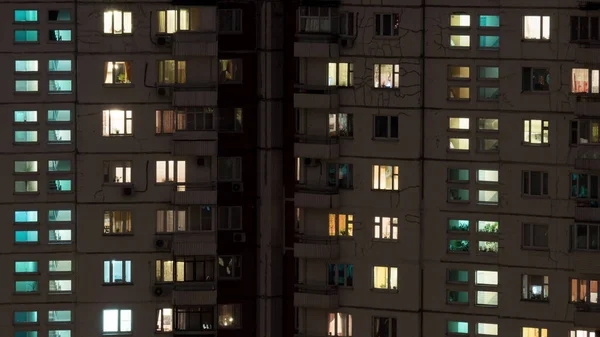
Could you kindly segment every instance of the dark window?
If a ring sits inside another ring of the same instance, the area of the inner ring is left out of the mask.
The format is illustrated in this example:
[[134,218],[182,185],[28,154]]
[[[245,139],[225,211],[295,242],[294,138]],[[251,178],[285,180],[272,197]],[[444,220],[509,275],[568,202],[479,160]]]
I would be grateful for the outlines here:
[[242,108],[219,108],[218,113],[218,122],[219,130],[223,132],[242,132],[243,128],[242,127],[243,115]]
[[335,286],[342,286],[353,287],[353,264],[328,264],[328,285]]
[[175,320],[174,318],[175,331],[208,331],[215,330],[214,311],[214,307],[210,306],[202,306],[200,307],[195,307],[175,308]]
[[599,40],[599,17],[583,17],[573,16],[570,18],[571,26],[571,41],[594,40]]
[[373,337],[396,337],[396,319],[387,317],[373,317]]
[[219,278],[224,279],[228,279],[241,278],[242,264],[242,256],[219,256],[218,261]]
[[375,138],[398,138],[398,116],[375,116],[374,127],[374,134]]
[[522,90],[525,91],[549,91],[550,74],[548,69],[540,68],[523,68],[522,75],[522,79],[523,83]]
[[178,282],[213,282],[215,273],[215,259],[207,257],[188,257],[176,259],[175,280]]
[[524,248],[548,248],[548,225],[536,224],[523,224],[523,241],[522,243]]
[[548,195],[548,172],[532,171],[523,171],[523,195],[537,196]]
[[399,36],[399,14],[375,14],[375,32],[377,36]]
[[219,12],[219,33],[233,33],[242,32],[242,11],[239,9],[220,9]]
[[353,164],[348,164],[328,163],[328,185],[337,187],[350,189],[353,188]]
[[598,199],[598,176],[594,175],[586,174],[572,174],[572,179],[571,196],[575,198],[592,199]]

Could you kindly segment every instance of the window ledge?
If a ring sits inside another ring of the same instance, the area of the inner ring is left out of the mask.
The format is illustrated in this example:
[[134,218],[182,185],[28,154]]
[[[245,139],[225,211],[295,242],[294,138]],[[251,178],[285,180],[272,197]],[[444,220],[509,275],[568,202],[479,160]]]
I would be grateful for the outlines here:
[[13,292],[13,295],[18,296],[35,295],[40,295],[40,292],[38,291],[36,292]]
[[523,250],[536,251],[542,252],[546,252],[550,250],[549,247],[544,247],[526,246],[521,246],[522,251]]
[[104,82],[103,87],[108,88],[133,88],[134,86],[135,85],[131,83],[123,84],[115,84],[105,83]]
[[447,251],[448,254],[453,254],[466,255],[470,254],[470,251]]
[[446,304],[449,305],[455,306],[453,305],[460,306],[467,306],[470,304],[467,302],[448,302],[447,300]]
[[483,202],[477,202],[477,205],[480,206],[499,206],[499,202],[495,203]]
[[13,195],[40,195],[40,192],[13,192]]
[[520,196],[524,199],[550,199],[552,198],[548,195],[529,195],[523,194]]
[[75,41],[47,41],[47,43],[52,44],[71,44]]
[[496,256],[500,253],[496,252],[487,252],[477,251],[477,254],[475,255],[484,256]]
[[447,200],[447,203],[454,204],[466,204],[470,203],[470,200]]
[[24,41],[14,41],[13,44],[20,45],[32,45],[36,44],[38,45],[41,43],[38,41],[30,41],[32,42]]
[[469,133],[472,131],[469,129],[455,129],[447,128],[447,132],[465,133]]
[[470,235],[470,230],[466,231],[454,231],[448,230],[447,232],[448,234],[457,235]]
[[373,238],[373,242],[390,243],[399,243],[399,239],[393,239],[377,238]]
[[479,51],[483,51],[485,52],[490,51],[495,52],[499,52],[499,48],[490,48],[482,47],[478,47],[477,50]]
[[449,98],[448,96],[447,101],[458,102],[469,102],[472,100],[469,98]]
[[53,195],[57,195],[57,194],[61,195],[66,194],[71,194],[75,192],[73,191],[48,191],[47,194]]
[[382,293],[399,293],[399,290],[397,289],[389,289],[375,288],[371,288],[372,293],[373,292]]
[[468,181],[464,181],[450,180],[446,180],[446,183],[451,184],[468,184],[471,182],[467,180]]
[[31,96],[36,95],[40,95],[42,94],[38,91],[29,91],[31,92],[23,91],[14,91],[13,94],[16,95],[31,95]]
[[131,332],[103,332],[102,335],[105,336],[122,336],[133,335],[133,333]]
[[133,183],[131,182],[125,182],[121,183],[113,182],[105,182],[101,184],[104,186],[115,186],[128,187],[132,187]]
[[135,234],[131,233],[103,233],[103,236],[132,236]]
[[450,153],[469,153],[470,151],[471,150],[467,150],[453,149],[447,148],[447,152]]
[[458,78],[448,77],[447,80],[450,81],[466,82],[470,82],[471,80],[471,78]]
[[107,283],[103,282],[102,285],[103,286],[110,286],[108,287],[117,286],[133,286],[134,284],[133,282],[129,282],[115,283]]
[[520,299],[521,302],[532,303],[536,303],[547,304],[551,303],[549,301],[549,299],[544,300],[540,300],[524,299]]
[[41,275],[41,272],[37,271],[39,272],[13,272],[13,275],[18,276],[37,276]]
[[[35,146],[40,145],[40,142],[13,142],[13,145],[18,146]],[[26,131],[32,131],[30,130],[23,130]]]
[[529,42],[536,43],[550,43],[553,41],[550,39],[531,39],[521,38],[521,42],[531,43]]
[[521,91],[521,94],[530,95],[547,95],[551,94],[551,91],[549,90],[529,90],[525,91]]
[[373,39],[378,40],[380,39],[381,40],[398,39],[400,36],[401,35],[373,35]]
[[550,147],[550,144],[548,143],[540,143],[542,144],[535,143],[521,142],[522,147],[523,146],[534,147]]
[[401,88],[397,87],[388,88],[386,87],[372,87],[371,90],[376,91],[380,91],[378,90],[385,91],[398,90]]
[[385,142],[399,142],[399,138],[383,137],[372,137],[373,142],[374,141]]

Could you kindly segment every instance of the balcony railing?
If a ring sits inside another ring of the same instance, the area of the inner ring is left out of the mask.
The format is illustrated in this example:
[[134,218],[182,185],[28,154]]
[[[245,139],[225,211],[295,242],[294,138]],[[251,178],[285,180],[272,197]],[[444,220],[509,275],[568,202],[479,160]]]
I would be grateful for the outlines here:
[[326,95],[333,94],[337,93],[337,86],[317,85],[298,84],[298,83],[294,85],[295,91],[296,93],[311,94],[319,94]]
[[339,142],[339,137],[333,136],[334,137],[329,136],[325,136],[303,135],[297,135],[296,134],[295,139],[297,143],[316,144],[321,144],[325,145],[338,144]]
[[336,286],[328,286],[312,285],[300,284],[296,284],[295,287],[295,292],[300,293],[305,293],[323,295],[336,295],[338,294],[338,290]]
[[335,259],[339,258],[339,244],[338,237],[320,236],[310,236],[297,233],[295,237],[294,252],[294,257],[314,259]]
[[311,185],[296,185],[296,192],[301,193],[317,194],[328,195],[334,195],[339,194],[339,188],[336,186],[331,186]]
[[215,191],[217,186],[216,182],[208,182],[204,183],[177,183],[174,188],[176,189],[174,190],[178,192],[195,191]]
[[577,303],[574,303],[576,310],[582,312],[600,312],[600,304],[598,303],[579,302],[575,302]]

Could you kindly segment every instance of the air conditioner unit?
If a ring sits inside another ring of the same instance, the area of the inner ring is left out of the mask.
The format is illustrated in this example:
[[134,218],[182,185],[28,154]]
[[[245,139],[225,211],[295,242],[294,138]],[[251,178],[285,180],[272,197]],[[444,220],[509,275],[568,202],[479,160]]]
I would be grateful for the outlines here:
[[172,43],[172,36],[170,35],[158,35],[156,41],[157,45],[164,46],[173,44]]
[[157,89],[157,95],[159,96],[170,97],[172,94],[172,87],[166,86],[158,86]]
[[246,234],[244,233],[234,233],[233,236],[233,242],[237,243],[241,243],[246,242]]
[[341,47],[348,48],[354,47],[353,46],[354,40],[350,38],[342,38],[341,37],[340,42]]
[[310,158],[305,158],[304,161],[305,166],[310,167],[314,167],[319,166],[321,162],[320,159]]
[[232,192],[242,192],[244,191],[244,187],[242,182],[233,182],[231,186],[232,186]]
[[165,292],[163,287],[159,286],[155,286],[153,289],[153,291],[154,295],[158,297],[162,296]]
[[170,249],[171,244],[170,240],[164,239],[156,239],[155,242],[155,247],[158,249]]
[[132,196],[134,193],[134,189],[132,185],[123,187],[122,192],[124,196]]

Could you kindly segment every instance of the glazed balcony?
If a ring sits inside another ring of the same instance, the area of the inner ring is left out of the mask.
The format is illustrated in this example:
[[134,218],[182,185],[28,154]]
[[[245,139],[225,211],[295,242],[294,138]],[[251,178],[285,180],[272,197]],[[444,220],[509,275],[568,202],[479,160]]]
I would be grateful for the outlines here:
[[296,237],[296,241],[294,245],[294,256],[299,258],[316,259],[322,259],[327,260],[339,258],[340,250],[338,238],[334,236],[332,237],[328,236],[324,237],[320,236],[312,236],[297,234]]
[[323,159],[334,159],[339,158],[340,146],[338,137],[303,135],[296,135],[294,149],[295,157]]
[[574,313],[574,322],[575,326],[583,328],[600,329],[600,305],[593,303],[576,303],[575,306],[576,310]]
[[339,190],[337,187],[333,187],[314,185],[297,185],[295,193],[295,206],[301,208],[315,208],[326,209],[339,208],[340,203],[339,196]]
[[184,31],[177,31],[173,36],[173,56],[186,56],[199,57],[197,56],[213,57],[217,57],[217,32],[215,31],[204,32]]
[[171,197],[171,203],[175,205],[212,205],[217,204],[217,194],[216,183],[177,183],[173,189]]

